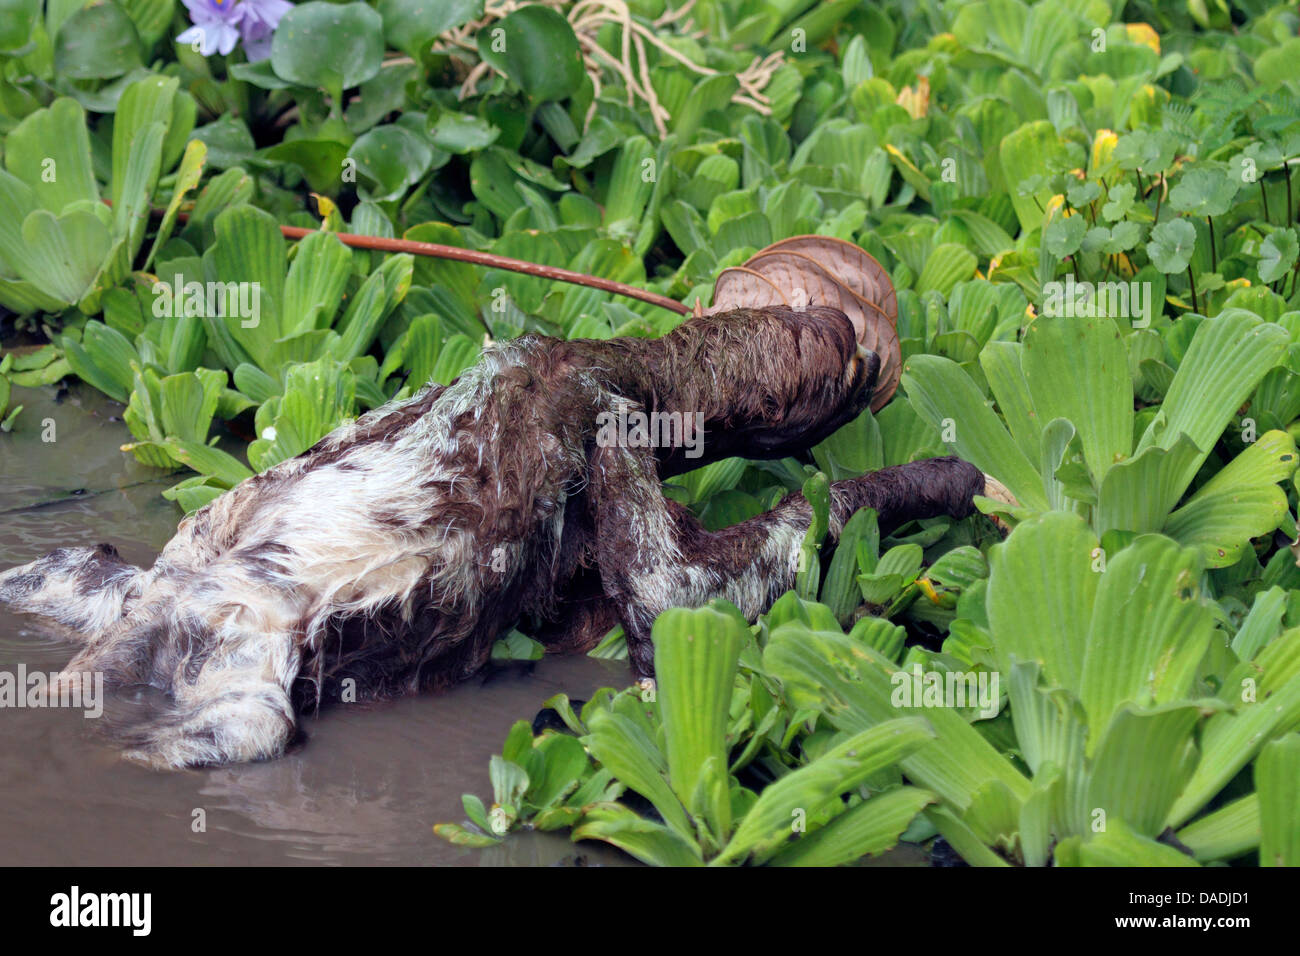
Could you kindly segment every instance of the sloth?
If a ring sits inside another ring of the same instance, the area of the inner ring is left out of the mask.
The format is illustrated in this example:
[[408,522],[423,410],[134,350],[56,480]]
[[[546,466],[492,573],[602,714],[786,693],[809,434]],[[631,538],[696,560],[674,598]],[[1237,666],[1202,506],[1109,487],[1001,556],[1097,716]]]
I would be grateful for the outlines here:
[[[185,519],[149,570],[128,565],[110,545],[60,550],[0,575],[0,602],[49,620],[82,645],[49,692],[60,693],[97,674],[111,685],[152,684],[172,698],[166,712],[124,732],[124,755],[159,769],[277,758],[298,737],[297,716],[351,688],[359,699],[446,687],[482,669],[501,633],[525,618],[549,651],[589,650],[617,623],[624,628],[633,670],[647,676],[653,669],[652,623],[662,610],[726,599],[753,620],[792,585],[812,506],[796,492],[765,513],[721,531],[707,531],[688,509],[662,494],[663,480],[723,458],[768,459],[800,454],[863,412],[880,371],[881,357],[858,344],[852,322],[837,308],[771,306],[696,316],[658,339],[561,340],[534,334],[491,346],[448,387],[430,383],[412,397],[380,407],[334,430],[306,452],[242,483]],[[986,478],[972,464],[947,456],[896,466],[830,485],[830,538],[860,507],[875,508],[883,533],[919,517],[971,515]],[[664,445],[603,440],[598,420],[632,412],[681,416],[684,440]]]

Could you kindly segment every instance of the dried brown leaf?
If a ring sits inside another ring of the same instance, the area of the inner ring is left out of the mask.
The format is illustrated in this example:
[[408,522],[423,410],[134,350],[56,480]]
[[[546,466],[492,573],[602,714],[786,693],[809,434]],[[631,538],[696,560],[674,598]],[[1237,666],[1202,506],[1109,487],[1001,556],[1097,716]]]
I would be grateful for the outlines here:
[[758,252],[741,266],[723,270],[716,281],[710,313],[732,309],[784,305],[800,308],[810,305],[828,306],[842,310],[854,325],[860,343],[881,356],[881,372],[870,403],[874,412],[884,406],[896,391],[901,373],[901,352],[896,332],[897,298],[888,274],[873,257],[852,243],[824,236],[797,236],[777,242]]

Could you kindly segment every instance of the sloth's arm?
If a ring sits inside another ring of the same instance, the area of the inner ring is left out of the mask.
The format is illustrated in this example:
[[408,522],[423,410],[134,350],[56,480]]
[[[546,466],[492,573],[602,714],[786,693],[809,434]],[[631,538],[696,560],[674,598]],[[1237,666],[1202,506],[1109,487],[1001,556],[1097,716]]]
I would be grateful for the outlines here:
[[[727,598],[752,621],[794,583],[800,546],[811,521],[811,506],[801,494],[789,495],[771,511],[716,533],[705,530],[686,508],[662,496],[653,460],[646,451],[622,448],[602,448],[593,453],[589,494],[597,562],[606,596],[612,601],[627,635],[630,656],[638,673],[649,674],[654,666],[650,630],[656,615],[672,606],[701,606],[714,598]],[[878,512],[881,531],[886,533],[910,520],[943,515],[962,518],[974,512],[973,497],[984,489],[984,476],[972,464],[948,456],[889,468],[859,478],[836,482],[831,485],[830,534],[836,541],[847,519],[860,508],[870,506]]]

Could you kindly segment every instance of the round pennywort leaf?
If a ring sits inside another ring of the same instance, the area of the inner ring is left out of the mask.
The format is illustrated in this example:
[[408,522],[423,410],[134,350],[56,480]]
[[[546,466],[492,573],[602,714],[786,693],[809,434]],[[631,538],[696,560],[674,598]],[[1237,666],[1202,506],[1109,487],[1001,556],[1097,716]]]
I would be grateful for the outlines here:
[[1195,229],[1189,221],[1179,218],[1155,226],[1151,233],[1151,240],[1147,244],[1146,249],[1153,265],[1162,273],[1169,274],[1180,272],[1186,268],[1194,248],[1196,236]]
[[1261,244],[1258,268],[1261,281],[1271,283],[1282,277],[1293,267],[1300,252],[1300,248],[1295,229],[1287,228],[1272,232]]

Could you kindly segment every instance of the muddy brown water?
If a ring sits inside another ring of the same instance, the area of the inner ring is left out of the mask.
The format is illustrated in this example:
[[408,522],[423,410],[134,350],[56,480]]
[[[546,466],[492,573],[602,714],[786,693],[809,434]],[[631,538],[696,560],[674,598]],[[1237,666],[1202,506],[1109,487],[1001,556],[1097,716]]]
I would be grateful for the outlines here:
[[[163,774],[128,764],[80,710],[0,708],[0,865],[350,864],[465,865],[611,864],[630,860],[604,844],[574,844],[561,834],[521,833],[486,851],[454,847],[432,834],[433,823],[462,821],[461,794],[469,791],[489,800],[488,761],[515,720],[532,718],[547,698],[559,691],[583,699],[599,686],[622,686],[629,678],[626,664],[581,657],[547,658],[527,670],[505,670],[446,692],[383,703],[335,706],[304,722],[308,743],[275,762]],[[79,385],[59,400],[55,388],[15,389],[14,402],[26,405],[12,433],[0,436],[0,569],[27,562],[57,547],[113,542],[127,560],[147,566],[174,531],[181,511],[159,493],[178,479],[141,466],[119,448],[131,436],[120,418],[122,407]],[[73,647],[31,619],[0,609],[0,672],[56,672],[72,656]],[[107,709],[109,716],[149,705],[149,692],[128,689],[114,694]]]

